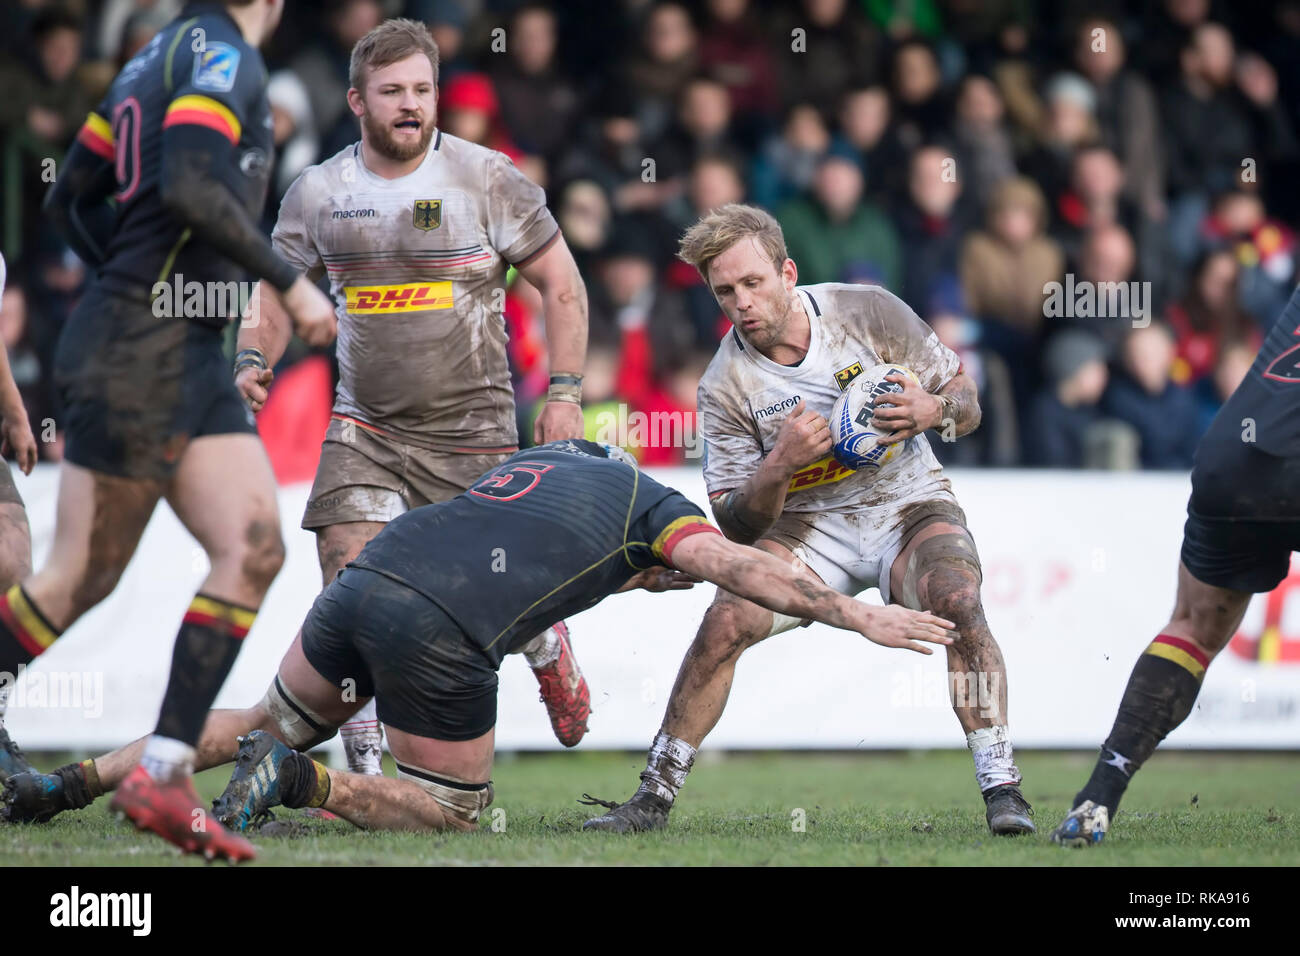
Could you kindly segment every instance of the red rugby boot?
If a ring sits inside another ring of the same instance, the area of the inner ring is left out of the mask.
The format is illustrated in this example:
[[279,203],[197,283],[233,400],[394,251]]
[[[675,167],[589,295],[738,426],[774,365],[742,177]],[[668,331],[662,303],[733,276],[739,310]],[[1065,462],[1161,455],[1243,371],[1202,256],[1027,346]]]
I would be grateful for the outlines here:
[[223,828],[214,815],[200,804],[190,776],[172,782],[159,782],[149,775],[142,766],[136,766],[118,788],[110,805],[111,810],[121,813],[139,829],[152,832],[188,853],[200,853],[208,859],[223,859],[233,862],[253,859],[256,855],[252,843]]
[[558,622],[550,628],[560,641],[560,654],[554,661],[533,670],[541,690],[540,698],[546,705],[556,738],[564,747],[573,747],[579,743],[587,731],[587,721],[591,712],[589,687],[578,665],[570,643],[567,625],[563,622]]

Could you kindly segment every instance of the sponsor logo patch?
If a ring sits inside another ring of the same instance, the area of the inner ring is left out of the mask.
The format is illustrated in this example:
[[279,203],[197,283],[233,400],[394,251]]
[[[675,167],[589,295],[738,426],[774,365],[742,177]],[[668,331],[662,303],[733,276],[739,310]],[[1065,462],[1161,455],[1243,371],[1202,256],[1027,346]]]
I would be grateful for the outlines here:
[[441,223],[441,200],[415,200],[413,210],[413,223],[414,227],[423,231],[430,231],[438,228]]
[[214,92],[228,92],[233,89],[241,56],[240,52],[231,45],[215,41],[207,44],[205,48],[195,56],[192,78],[192,85],[198,89]]
[[845,467],[832,457],[829,456],[806,467],[793,475],[788,486],[788,493],[802,490],[824,484],[836,482],[853,475],[854,471]]
[[836,383],[841,391],[844,391],[855,378],[862,374],[864,370],[860,362],[856,362],[848,367],[835,372],[834,376]]
[[440,281],[376,286],[345,286],[346,310],[352,314],[378,314],[445,309],[453,308],[454,303],[451,281]]

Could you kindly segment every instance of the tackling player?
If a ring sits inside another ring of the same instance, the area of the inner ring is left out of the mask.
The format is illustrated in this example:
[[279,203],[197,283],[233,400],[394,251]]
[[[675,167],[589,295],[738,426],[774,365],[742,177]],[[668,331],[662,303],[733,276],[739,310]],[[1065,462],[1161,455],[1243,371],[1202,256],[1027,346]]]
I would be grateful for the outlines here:
[[[31,574],[31,542],[29,526],[23,500],[14,484],[10,468],[6,464],[0,468],[0,588],[6,590]],[[2,453],[13,451],[19,467],[25,475],[30,475],[37,460],[37,446],[22,399],[10,369],[7,350],[0,342],[0,433],[3,437]],[[11,685],[8,681],[0,688],[0,783],[13,774],[33,770],[18,747],[9,737],[3,723]],[[0,301],[2,301],[6,282],[5,258],[0,254]]]
[[49,648],[60,634],[114,589],[159,499],[164,498],[210,558],[211,569],[180,624],[158,724],[113,804],[136,824],[215,857],[249,858],[251,845],[217,826],[192,830],[198,800],[189,775],[205,717],[283,560],[274,478],[249,413],[232,383],[221,341],[225,310],[180,316],[158,302],[158,284],[227,288],[243,269],[270,282],[308,341],[326,342],[335,332],[329,300],[272,248],[257,226],[269,175],[272,140],[265,68],[256,47],[275,30],[284,0],[232,0],[189,6],[121,70],[102,103],[89,115],[59,171],[45,208],[74,250],[98,272],[61,332],[55,363],[66,437],[53,545],[44,567],[0,597],[0,671],[12,672]]
[[1180,558],[1175,606],[1169,621],[1139,657],[1133,669],[1112,728],[1088,781],[1075,797],[1072,810],[1052,834],[1052,840],[1064,846],[1084,847],[1102,842],[1133,774],[1149,759],[1160,742],[1190,715],[1209,665],[1235,635],[1253,594],[1273,591],[1288,574],[1291,552],[1300,549],[1300,293],[1298,289],[1266,338],[1247,376],[1221,408],[1197,448]]
[[[727,537],[773,553],[805,580],[818,581],[845,595],[878,586],[886,603],[929,608],[957,624],[957,639],[947,649],[954,710],[971,750],[991,832],[1000,834],[1034,833],[1007,729],[1005,670],[1002,655],[986,624],[980,597],[981,567],[966,521],[923,434],[940,425],[957,437],[973,430],[981,420],[975,385],[961,370],[958,359],[903,302],[883,288],[833,283],[800,287],[778,222],[759,208],[730,204],[704,217],[683,236],[680,257],[697,268],[733,324],[700,383],[698,407],[706,448],[704,475],[714,514]],[[777,613],[720,590],[683,662],[637,792],[628,802],[585,824],[588,829],[624,831],[662,828],[700,745],[722,715],[739,655],[755,643],[804,623],[807,616]],[[876,410],[873,425],[893,433],[885,442],[907,442],[900,454],[877,470],[848,471],[828,456],[832,445],[827,418],[838,395],[863,371],[883,362],[907,366],[920,380],[891,376],[903,389]]]
[[[302,173],[285,194],[273,236],[276,250],[310,276],[328,275],[340,320],[338,346],[340,378],[333,413],[302,526],[315,532],[325,585],[388,521],[412,507],[450,499],[518,448],[502,311],[507,266],[512,264],[542,293],[553,377],[548,401],[535,429],[534,441],[581,437],[580,387],[586,347],[586,294],[578,269],[538,186],[526,179],[503,154],[443,133],[435,127],[438,50],[423,23],[388,19],[356,43],[351,55],[349,105],[361,123],[361,141]],[[561,622],[525,648],[560,742],[574,747],[585,732],[591,699]],[[273,367],[289,344],[290,328],[274,307],[262,311],[262,322],[240,328],[237,383],[254,411],[263,407]],[[370,706],[341,730],[350,770],[381,773],[381,729]]]
[[[213,711],[205,727],[199,762],[212,767],[237,757],[237,770],[213,810],[230,828],[241,829],[273,806],[325,808],[366,829],[470,829],[491,800],[497,672],[503,657],[558,620],[591,606],[613,593],[638,587],[664,592],[706,579],[785,614],[855,631],[882,645],[932,653],[922,642],[948,645],[950,623],[930,614],[896,607],[874,607],[837,594],[808,576],[790,577],[787,565],[762,552],[724,540],[689,499],[638,471],[631,456],[613,447],[580,440],[552,443],[515,454],[456,498],[396,515],[318,597],[262,702],[245,711]],[[6,785],[4,815],[12,821],[47,820],[62,809],[80,808],[117,783],[143,744],[139,741],[61,777],[20,775]],[[328,738],[362,703],[339,693],[351,680],[361,698],[374,696],[398,767],[398,779],[328,770],[301,752]],[[497,547],[509,555],[505,572],[493,570],[490,554]]]

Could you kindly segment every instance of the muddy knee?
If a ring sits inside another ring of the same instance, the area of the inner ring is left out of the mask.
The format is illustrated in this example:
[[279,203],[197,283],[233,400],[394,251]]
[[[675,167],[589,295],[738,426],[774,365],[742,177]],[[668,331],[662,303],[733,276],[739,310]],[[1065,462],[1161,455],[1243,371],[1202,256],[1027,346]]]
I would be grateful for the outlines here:
[[694,655],[709,661],[719,663],[735,659],[748,647],[765,637],[769,628],[763,627],[761,620],[764,614],[753,606],[730,600],[722,600],[714,603],[706,612],[692,649]]
[[278,522],[272,517],[251,519],[246,526],[240,554],[240,571],[244,579],[250,587],[262,593],[266,592],[285,561],[285,549]]

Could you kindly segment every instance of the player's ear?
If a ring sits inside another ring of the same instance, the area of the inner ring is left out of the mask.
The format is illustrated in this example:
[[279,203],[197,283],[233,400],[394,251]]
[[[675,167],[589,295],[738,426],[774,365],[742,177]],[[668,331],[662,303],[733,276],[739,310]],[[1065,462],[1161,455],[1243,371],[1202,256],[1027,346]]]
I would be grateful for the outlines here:
[[793,290],[798,283],[797,267],[793,259],[787,257],[782,264],[781,271],[783,281],[788,290]]
[[349,88],[347,95],[347,100],[349,107],[355,116],[359,117],[363,116],[365,112],[364,99],[362,93],[355,88]]

